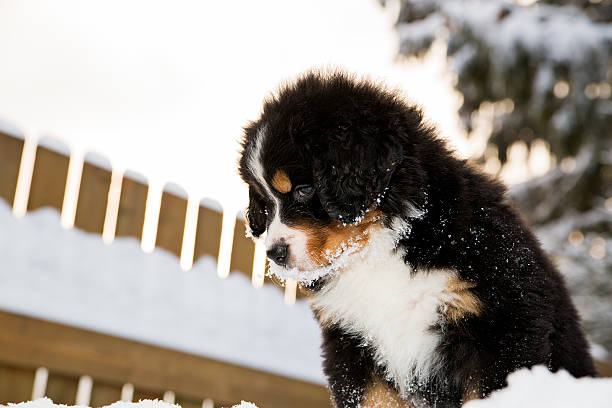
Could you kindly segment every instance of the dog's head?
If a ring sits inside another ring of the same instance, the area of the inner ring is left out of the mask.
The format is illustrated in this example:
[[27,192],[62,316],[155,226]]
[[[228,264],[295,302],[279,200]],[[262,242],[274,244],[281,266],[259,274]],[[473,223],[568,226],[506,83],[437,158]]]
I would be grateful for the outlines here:
[[[421,114],[417,109],[408,107],[397,94],[366,81],[359,81],[341,73],[327,74],[309,73],[284,88],[265,102],[260,118],[246,127],[240,166],[241,177],[249,186],[249,206],[247,212],[247,222],[253,236],[258,237],[266,231],[265,244],[268,257],[282,268],[309,271],[332,263],[339,255],[357,250],[366,243],[370,230],[383,221],[385,215],[384,203],[389,200],[389,189],[393,179],[407,158],[411,160],[413,152],[405,152],[406,146],[411,146],[406,128],[421,126]],[[390,204],[400,212],[401,203]],[[409,183],[403,189],[410,188]]]

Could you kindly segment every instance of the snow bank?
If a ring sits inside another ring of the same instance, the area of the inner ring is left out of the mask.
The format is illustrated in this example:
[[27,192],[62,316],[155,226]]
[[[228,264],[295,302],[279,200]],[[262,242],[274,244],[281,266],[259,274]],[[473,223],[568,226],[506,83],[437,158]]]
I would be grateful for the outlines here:
[[492,393],[490,397],[484,400],[477,400],[466,403],[463,408],[574,408],[584,406],[591,408],[609,408],[612,404],[612,378],[599,379],[589,378],[576,379],[565,371],[554,373],[549,372],[544,366],[537,366],[530,369],[521,369],[508,376],[508,387]]
[[59,215],[54,210],[46,209],[27,214],[24,218],[16,219],[4,201],[0,201],[0,309],[66,324],[222,360],[313,382],[324,383],[320,353],[320,331],[306,302],[299,301],[291,308],[284,304],[282,291],[269,285],[255,290],[246,276],[236,272],[224,280],[217,278],[215,261],[211,258],[200,259],[189,272],[182,271],[176,257],[162,250],[144,254],[135,238],[119,238],[111,245],[104,244],[100,236],[85,233],[76,229],[66,230],[60,226]]
[[[463,405],[464,408],[573,408],[584,406],[591,408],[610,408],[612,400],[612,378],[574,378],[564,371],[556,373],[551,373],[543,366],[537,366],[530,369],[522,369],[508,376],[508,387],[495,392],[488,399],[471,401]],[[116,402],[108,407],[112,408],[180,408],[180,406],[156,400],[144,400],[136,403]],[[54,408],[67,407],[64,405],[57,405],[47,398],[42,398],[34,401],[16,404],[7,404],[11,408]],[[232,408],[258,408],[253,403],[242,401],[240,405],[236,405]]]
[[[142,400],[138,402],[124,402],[122,401],[116,402],[108,406],[114,408],[181,408],[177,405],[158,400]],[[22,408],[58,408],[73,407],[63,404],[55,404],[50,398],[41,398],[33,401],[23,402],[16,404],[10,403],[7,405],[0,405],[1,407]],[[75,407],[80,407],[77,404]]]

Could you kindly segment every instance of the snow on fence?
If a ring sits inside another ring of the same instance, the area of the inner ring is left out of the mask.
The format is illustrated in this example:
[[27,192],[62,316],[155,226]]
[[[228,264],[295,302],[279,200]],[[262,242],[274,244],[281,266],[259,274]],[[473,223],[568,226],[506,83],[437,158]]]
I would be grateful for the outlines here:
[[[62,225],[67,228],[74,227],[93,233],[101,235],[105,242],[111,243],[115,237],[133,237],[140,240],[144,251],[149,252],[158,247],[179,256],[181,266],[187,270],[200,258],[206,255],[216,258],[218,277],[225,278],[232,271],[238,271],[250,276],[254,287],[273,283],[265,274],[266,262],[264,250],[245,237],[245,228],[242,214],[231,214],[224,211],[219,203],[210,199],[203,199],[199,202],[189,199],[186,192],[176,184],[166,184],[162,192],[150,188],[145,178],[137,173],[129,171],[122,174],[113,170],[107,160],[95,154],[88,154],[83,158],[75,157],[62,142],[48,137],[41,138],[38,143],[0,132],[0,196],[13,206],[14,214],[22,217],[26,212],[45,207],[55,208],[60,212]],[[292,304],[298,295],[295,282],[289,281],[284,286],[286,304]]]

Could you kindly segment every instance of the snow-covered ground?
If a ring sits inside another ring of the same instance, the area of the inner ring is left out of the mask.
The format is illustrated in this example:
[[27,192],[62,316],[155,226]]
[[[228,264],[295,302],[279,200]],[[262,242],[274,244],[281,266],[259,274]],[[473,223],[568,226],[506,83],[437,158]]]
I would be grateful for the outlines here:
[[466,403],[464,408],[575,408],[579,407],[600,408],[608,408],[612,406],[612,378],[599,379],[589,378],[576,379],[565,371],[552,374],[543,366],[537,366],[530,369],[521,369],[511,374],[508,378],[508,387],[493,393],[486,400],[477,400]]
[[[128,402],[118,401],[108,406],[108,408],[179,408],[181,406],[158,400],[142,400],[138,402]],[[48,398],[42,398],[34,401],[25,402],[17,404],[8,404],[9,407],[16,408],[54,408],[67,407],[66,405],[60,404],[54,404],[52,400]],[[248,402],[242,401],[242,403],[231,408],[258,408],[253,404]],[[4,405],[0,405],[0,407],[5,407]]]
[[[475,400],[464,404],[463,408],[575,408],[579,407],[600,408],[609,408],[612,404],[612,378],[598,379],[589,378],[575,379],[566,372],[550,373],[544,366],[538,366],[531,369],[522,369],[508,376],[508,387],[493,393],[490,397],[484,400]],[[126,402],[117,402],[109,406],[109,408],[180,408],[179,406],[156,400],[144,400],[136,403]],[[67,407],[64,405],[55,405],[49,398],[42,398],[34,401],[17,404],[8,404],[9,408],[54,408]],[[232,408],[257,408],[254,404],[243,401],[242,403]],[[376,408],[374,407],[360,407],[364,408]]]
[[88,234],[75,229],[65,230],[60,225],[58,213],[50,209],[39,210],[19,219],[15,218],[4,201],[0,202],[0,309],[58,322],[252,367],[292,377],[320,383],[324,382],[321,366],[319,329],[307,304],[301,300],[291,307],[284,305],[282,291],[269,285],[255,290],[244,274],[234,273],[224,280],[217,278],[215,261],[211,258],[201,259],[188,273],[182,270],[176,257],[159,249],[150,255],[143,253],[138,242],[130,238],[118,238],[110,245],[104,244],[100,236]]

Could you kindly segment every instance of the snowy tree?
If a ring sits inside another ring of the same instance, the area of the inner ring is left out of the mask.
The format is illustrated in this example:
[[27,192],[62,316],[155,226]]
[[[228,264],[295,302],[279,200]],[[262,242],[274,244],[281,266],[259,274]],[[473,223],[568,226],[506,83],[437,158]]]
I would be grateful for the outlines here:
[[[428,50],[435,39],[446,39],[449,67],[457,73],[457,88],[464,98],[460,113],[468,132],[472,131],[482,106],[496,106],[486,152],[493,153],[502,165],[508,161],[507,149],[518,141],[532,147],[537,143],[548,146],[553,164],[546,173],[511,188],[511,195],[565,275],[591,340],[612,351],[612,105],[611,98],[612,0],[507,1],[495,0],[402,0],[397,27],[400,38],[400,53],[406,55],[420,54]],[[484,156],[474,158],[484,164]]]

